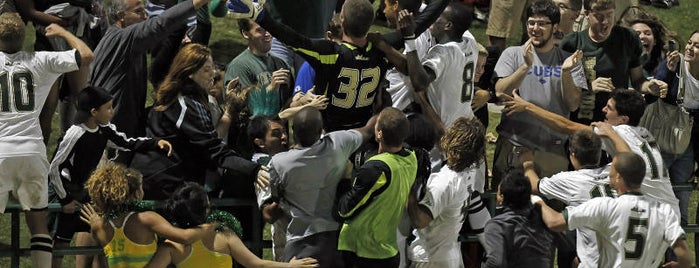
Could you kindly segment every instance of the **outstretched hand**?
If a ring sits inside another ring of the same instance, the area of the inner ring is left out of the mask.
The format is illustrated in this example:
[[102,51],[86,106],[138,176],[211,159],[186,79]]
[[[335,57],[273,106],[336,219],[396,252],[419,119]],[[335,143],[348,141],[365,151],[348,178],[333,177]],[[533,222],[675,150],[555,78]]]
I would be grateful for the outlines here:
[[397,25],[399,30],[400,30],[403,37],[407,37],[411,36],[414,37],[415,33],[416,25],[413,18],[413,14],[407,10],[404,9],[399,11],[397,19]]
[[292,267],[307,268],[319,267],[318,261],[314,258],[308,257],[302,259],[298,259],[297,260],[295,256],[288,262],[290,263]]
[[87,204],[83,205],[81,211],[80,209],[81,216],[80,214],[80,219],[84,222],[91,226],[91,227],[100,226],[103,224],[103,219],[94,209],[91,204],[87,203]]
[[525,111],[527,106],[532,104],[519,97],[518,90],[513,90],[513,96],[511,96],[504,94],[498,97],[506,100],[504,103],[505,107],[503,110],[504,113],[509,116],[513,114]]
[[68,32],[62,26],[58,25],[59,24],[52,23],[45,28],[45,36],[48,37],[59,37]]

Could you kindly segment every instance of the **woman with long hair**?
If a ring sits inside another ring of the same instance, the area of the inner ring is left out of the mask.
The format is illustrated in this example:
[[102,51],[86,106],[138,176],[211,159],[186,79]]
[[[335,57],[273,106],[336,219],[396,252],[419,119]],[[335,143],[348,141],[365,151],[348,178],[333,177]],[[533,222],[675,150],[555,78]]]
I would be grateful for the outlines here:
[[187,182],[175,191],[165,206],[165,212],[172,223],[181,228],[196,228],[208,221],[216,221],[221,224],[217,230],[211,230],[199,240],[190,245],[186,245],[168,240],[159,246],[155,255],[147,267],[165,267],[170,264],[180,267],[232,267],[232,260],[236,261],[245,267],[292,267],[305,268],[318,267],[316,260],[312,258],[292,259],[288,264],[261,259],[248,250],[235,232],[240,226],[236,226],[237,220],[229,213],[218,211],[209,214],[210,207],[208,197],[203,187],[195,183]]
[[213,85],[215,70],[210,49],[200,44],[190,44],[183,47],[175,57],[169,71],[157,91],[155,104],[148,117],[147,130],[149,136],[169,139],[173,146],[172,158],[160,153],[137,154],[132,165],[143,172],[145,199],[165,200],[183,181],[192,181],[203,185],[207,168],[216,167],[223,170],[223,178],[236,178],[237,182],[228,184],[240,189],[237,193],[245,193],[236,197],[254,197],[253,180],[259,168],[257,164],[241,157],[218,137],[212,121],[208,101],[208,91]]

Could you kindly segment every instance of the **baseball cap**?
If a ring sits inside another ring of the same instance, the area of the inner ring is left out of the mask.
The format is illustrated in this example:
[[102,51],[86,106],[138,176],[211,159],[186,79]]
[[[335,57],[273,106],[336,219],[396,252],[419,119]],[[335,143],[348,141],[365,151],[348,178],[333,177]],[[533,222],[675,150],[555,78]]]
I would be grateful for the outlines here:
[[79,93],[77,100],[77,112],[75,116],[75,122],[80,123],[84,122],[91,116],[90,111],[93,109],[97,109],[101,106],[113,99],[112,95],[103,88],[100,87],[88,86]]

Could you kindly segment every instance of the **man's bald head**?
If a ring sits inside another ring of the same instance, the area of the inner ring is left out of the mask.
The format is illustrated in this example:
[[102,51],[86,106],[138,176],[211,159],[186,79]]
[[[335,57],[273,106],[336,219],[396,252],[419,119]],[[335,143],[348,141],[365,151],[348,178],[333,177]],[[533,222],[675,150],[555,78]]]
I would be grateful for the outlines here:
[[313,145],[320,137],[323,127],[322,116],[319,110],[314,107],[304,107],[293,116],[293,134],[295,139],[301,146],[306,147]]

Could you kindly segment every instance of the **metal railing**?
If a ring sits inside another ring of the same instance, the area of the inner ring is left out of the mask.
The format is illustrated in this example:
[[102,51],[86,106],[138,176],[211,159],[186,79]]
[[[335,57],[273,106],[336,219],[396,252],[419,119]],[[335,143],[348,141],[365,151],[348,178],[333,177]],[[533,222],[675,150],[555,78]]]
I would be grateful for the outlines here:
[[[222,199],[211,199],[212,205],[219,208],[236,207],[250,207],[253,218],[253,230],[251,239],[243,241],[252,252],[262,252],[262,248],[271,248],[272,245],[270,240],[263,240],[262,235],[262,231],[263,225],[261,215],[257,207],[255,200],[249,199],[243,199],[226,198]],[[29,248],[24,248],[20,247],[20,214],[23,212],[19,204],[7,204],[6,212],[11,214],[11,243],[9,249],[0,249],[0,257],[11,257],[11,268],[19,268],[19,257],[25,257],[30,255]],[[52,253],[57,256],[74,255],[96,255],[103,254],[102,248],[98,246],[82,247],[73,246],[64,248],[55,248]],[[488,209],[491,214],[495,213],[496,201],[496,195],[494,191],[489,191],[481,195],[482,199],[486,202]],[[694,185],[688,183],[686,184],[673,186],[673,190],[688,191],[694,190]],[[699,232],[699,225],[695,223],[684,227],[685,233],[695,233]],[[460,242],[478,242],[477,237],[472,235],[458,237]],[[48,212],[60,212],[61,208],[59,203],[51,203],[48,207]]]

